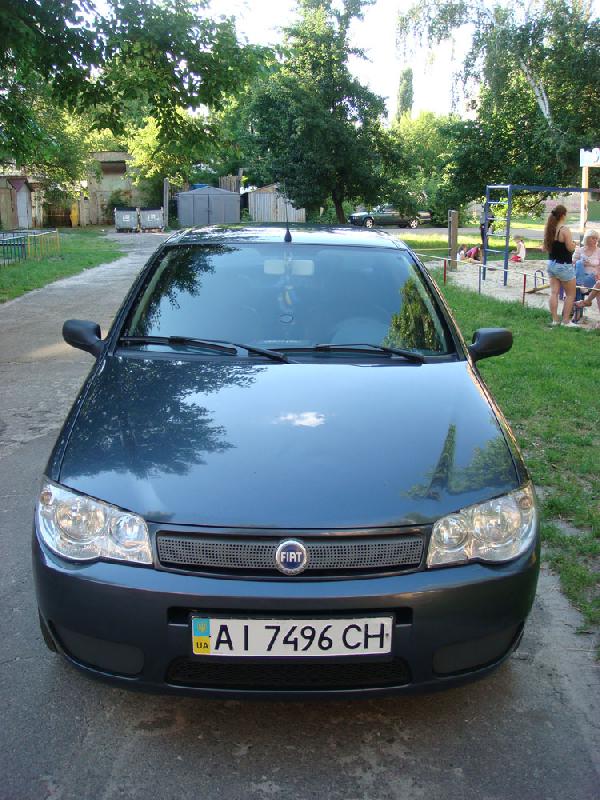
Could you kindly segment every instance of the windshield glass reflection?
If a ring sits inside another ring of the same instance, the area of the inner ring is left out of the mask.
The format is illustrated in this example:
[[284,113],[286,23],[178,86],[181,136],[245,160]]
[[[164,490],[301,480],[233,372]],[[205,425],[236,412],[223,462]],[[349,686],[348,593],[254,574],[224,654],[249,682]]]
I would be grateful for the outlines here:
[[[441,355],[451,351],[443,322],[427,287],[407,252],[394,249],[266,243],[215,244],[175,246],[168,250],[148,281],[141,298],[130,314],[124,333],[130,336],[181,336],[246,343],[266,348],[309,347],[319,343],[345,343],[356,342],[415,350],[424,354]],[[162,346],[153,344],[145,346],[152,349]]]

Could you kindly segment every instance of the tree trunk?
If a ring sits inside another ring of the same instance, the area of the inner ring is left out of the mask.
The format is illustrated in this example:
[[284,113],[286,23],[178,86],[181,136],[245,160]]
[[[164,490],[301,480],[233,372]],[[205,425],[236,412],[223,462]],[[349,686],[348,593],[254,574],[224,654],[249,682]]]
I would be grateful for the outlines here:
[[343,196],[336,191],[332,193],[332,197],[336,212],[337,219],[340,224],[345,224],[346,220],[345,213],[343,207]]
[[544,87],[542,83],[536,79],[531,70],[523,59],[518,58],[519,65],[527,82],[534,94],[537,104],[550,129],[554,129],[554,123],[547,95]]

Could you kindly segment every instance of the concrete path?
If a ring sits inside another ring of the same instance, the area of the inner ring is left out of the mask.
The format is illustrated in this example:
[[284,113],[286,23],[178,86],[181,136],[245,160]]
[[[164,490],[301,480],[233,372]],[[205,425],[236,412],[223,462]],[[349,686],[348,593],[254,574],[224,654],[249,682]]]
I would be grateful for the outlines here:
[[0,306],[0,456],[28,441],[56,429],[61,425],[90,366],[90,356],[67,345],[62,338],[62,323],[69,318],[89,319],[98,322],[105,334],[119,305],[137,273],[166,234],[108,234],[126,249],[126,255],[116,261],[90,269],[72,277],[60,280]]
[[197,797],[212,800],[502,800],[590,800],[598,796],[600,739],[598,733],[600,680],[589,637],[575,635],[582,620],[561,595],[554,577],[544,572],[535,605],[520,651],[501,669],[485,681],[438,694],[367,701],[315,703],[218,702],[134,694],[89,681],[46,650],[38,631],[30,565],[31,512],[46,460],[62,420],[92,362],[91,357],[62,345],[60,330],[65,317],[91,318],[107,326],[137,271],[159,239],[137,236],[120,241],[134,247],[124,259],[50,286],[0,307],[0,413],[5,427],[0,446],[0,649],[0,800],[165,800]]

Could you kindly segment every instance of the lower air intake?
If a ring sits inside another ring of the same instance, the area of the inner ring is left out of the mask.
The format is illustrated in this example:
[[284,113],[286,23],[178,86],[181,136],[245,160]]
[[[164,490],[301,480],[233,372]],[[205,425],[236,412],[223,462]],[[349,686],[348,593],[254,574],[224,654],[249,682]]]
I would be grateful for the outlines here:
[[395,659],[389,662],[333,663],[314,662],[310,664],[284,662],[239,664],[213,663],[182,657],[171,662],[166,679],[168,683],[187,687],[250,690],[277,690],[302,691],[323,689],[340,690],[346,689],[394,687],[409,684],[411,679],[408,665],[401,659]]

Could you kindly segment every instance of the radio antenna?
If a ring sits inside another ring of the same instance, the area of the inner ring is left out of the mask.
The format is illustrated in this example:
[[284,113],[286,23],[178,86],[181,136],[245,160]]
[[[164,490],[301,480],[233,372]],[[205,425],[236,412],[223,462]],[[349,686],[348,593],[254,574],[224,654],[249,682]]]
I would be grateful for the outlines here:
[[285,189],[285,183],[284,186],[284,193],[283,195],[285,211],[286,223],[286,232],[284,238],[284,242],[288,243],[292,243],[292,236],[289,228],[288,213],[288,204],[287,197]]

